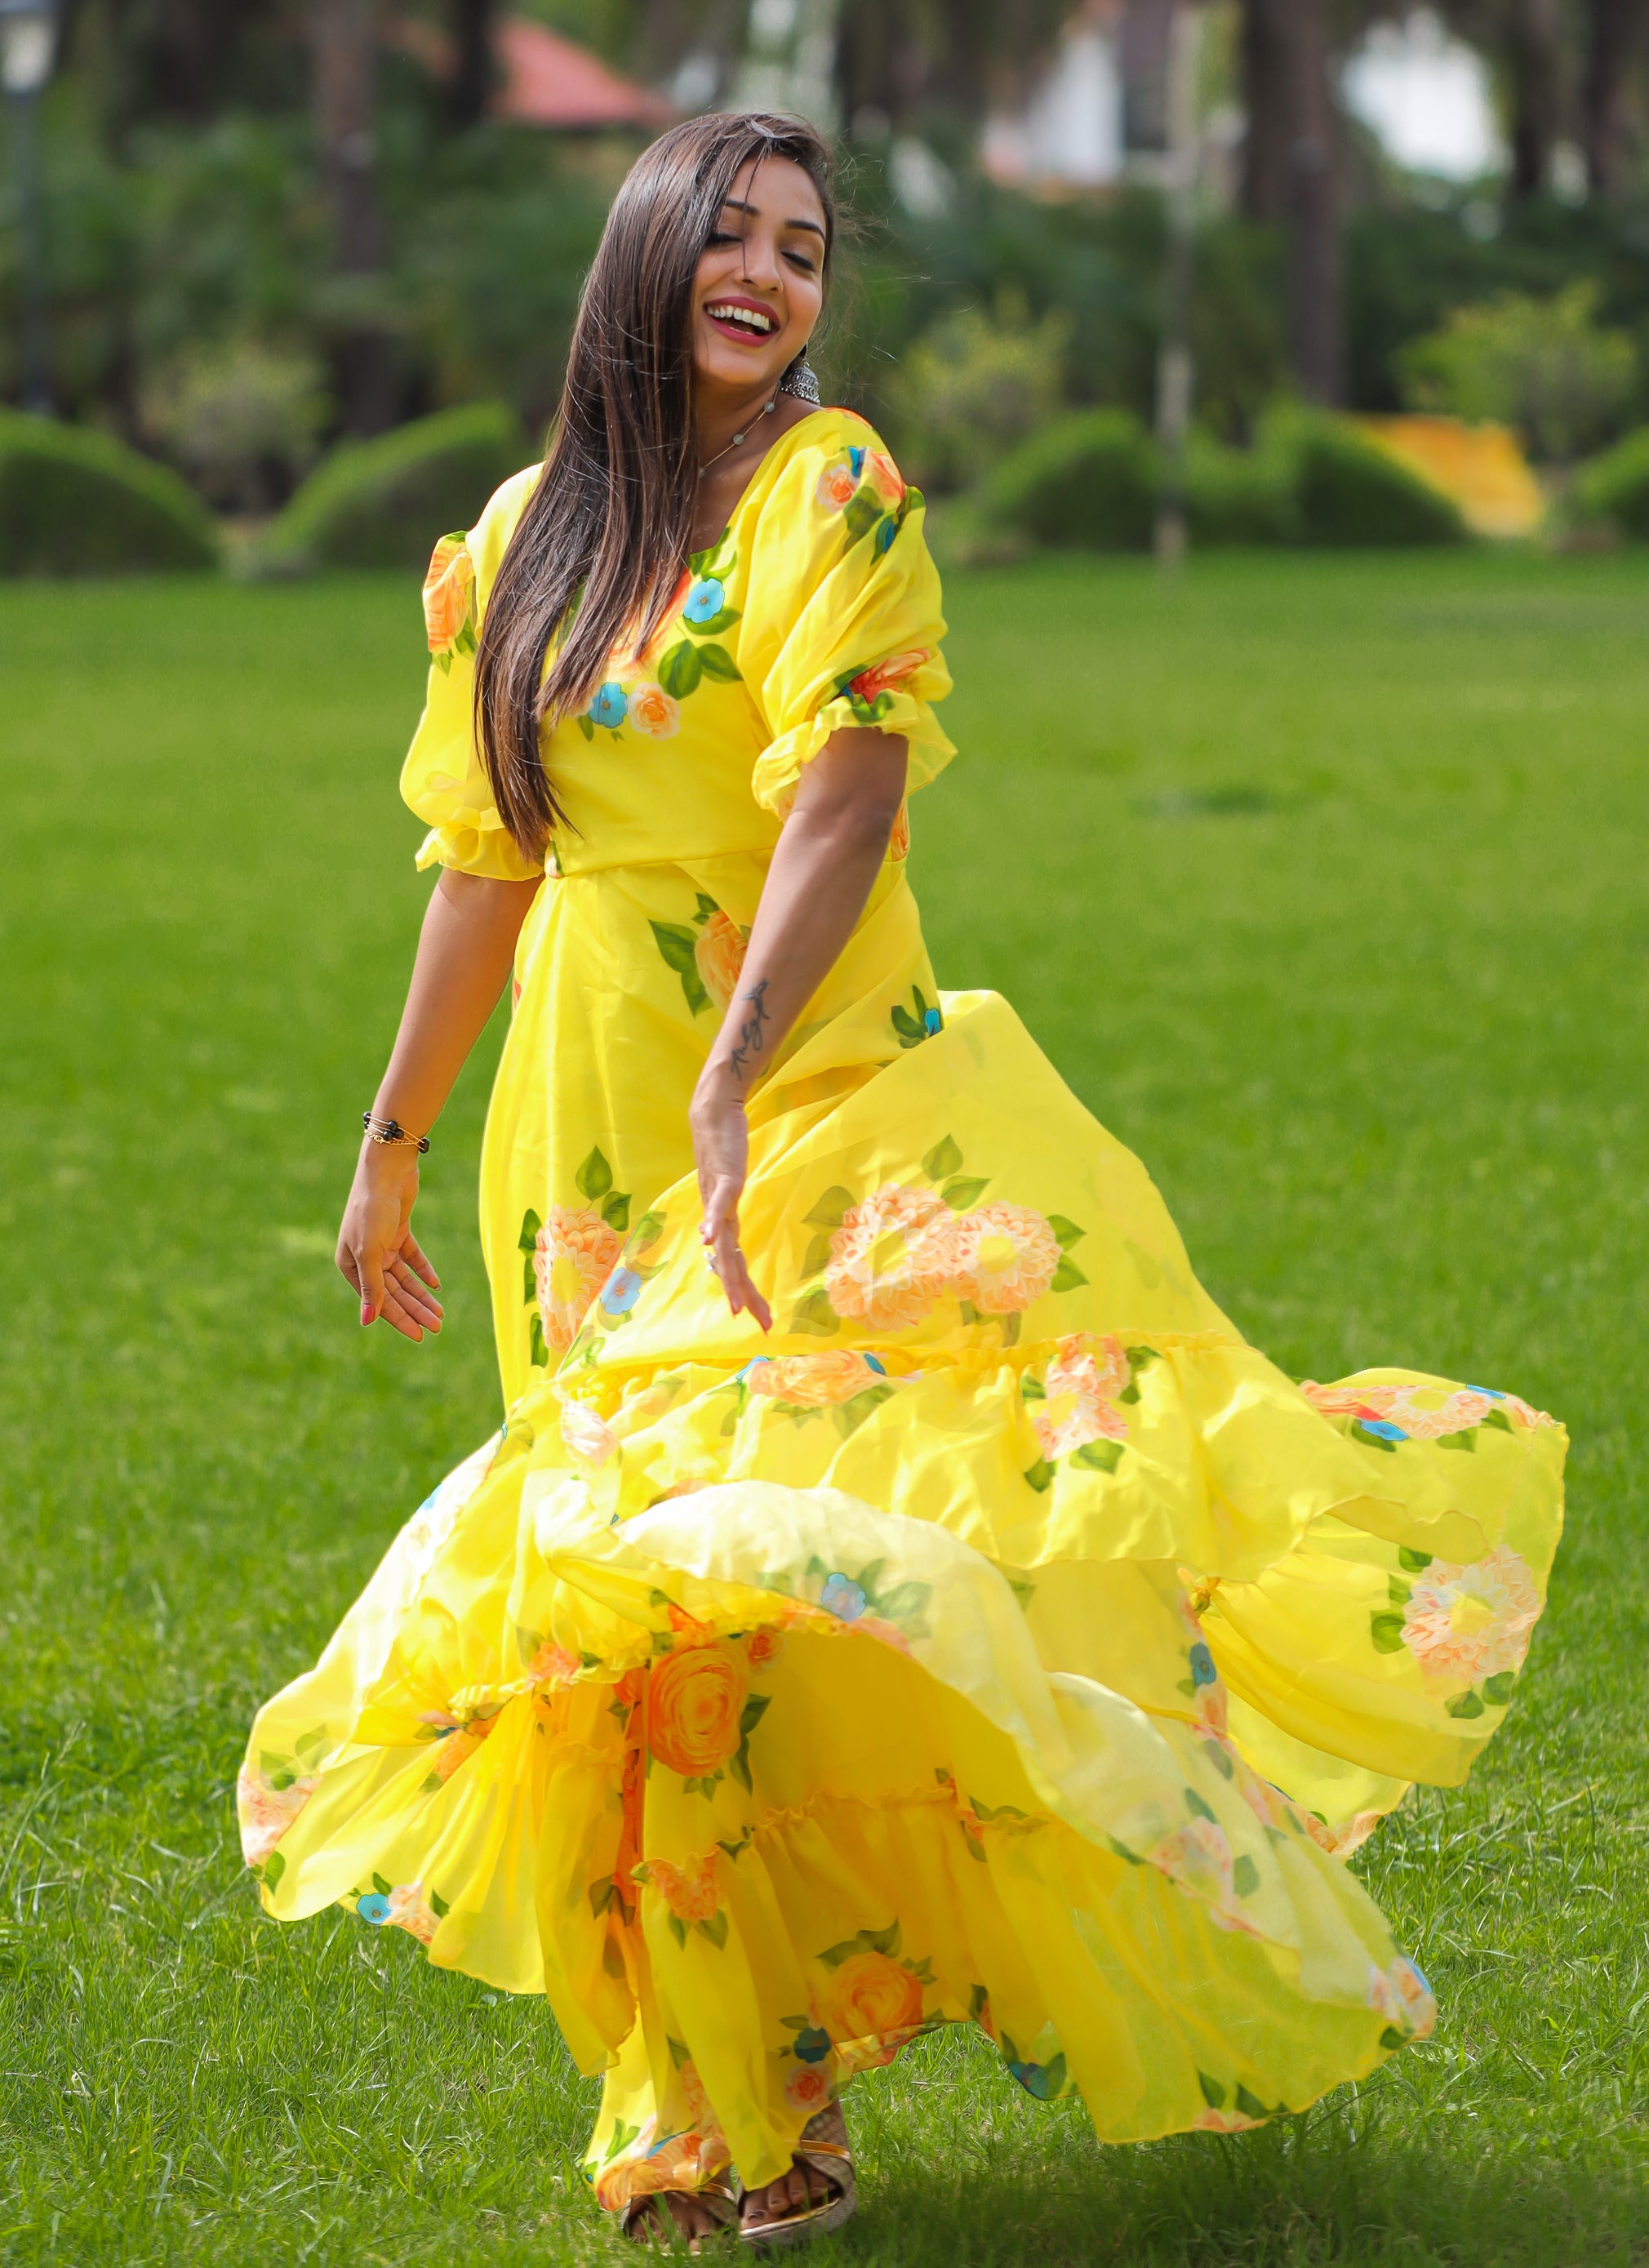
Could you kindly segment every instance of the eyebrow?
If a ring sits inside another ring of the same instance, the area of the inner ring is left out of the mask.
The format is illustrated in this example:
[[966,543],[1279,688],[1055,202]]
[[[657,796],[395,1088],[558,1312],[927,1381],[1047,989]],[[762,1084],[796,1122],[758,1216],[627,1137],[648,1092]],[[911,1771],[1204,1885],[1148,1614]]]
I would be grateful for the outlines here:
[[[809,219],[792,217],[783,224],[785,227],[807,231],[823,239],[826,232],[821,225]],[[729,208],[749,215],[754,217],[760,217],[760,209],[747,202],[730,196],[723,200],[724,210]]]

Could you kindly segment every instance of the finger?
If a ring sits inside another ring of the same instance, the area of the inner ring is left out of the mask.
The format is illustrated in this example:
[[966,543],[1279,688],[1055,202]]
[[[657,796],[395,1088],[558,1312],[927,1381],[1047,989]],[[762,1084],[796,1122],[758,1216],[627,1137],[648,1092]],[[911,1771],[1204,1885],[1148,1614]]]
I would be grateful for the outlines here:
[[770,1308],[756,1286],[741,1248],[734,1247],[735,1283],[740,1307],[749,1312],[764,1334],[770,1330],[772,1320]]
[[370,1324],[381,1311],[384,1299],[384,1281],[381,1265],[376,1256],[369,1251],[357,1248],[355,1256],[357,1272],[356,1280],[361,1300],[361,1320],[364,1326]]
[[439,1278],[409,1230],[404,1237],[401,1248],[401,1256],[416,1272],[431,1290],[439,1290]]
[[402,1304],[411,1309],[431,1329],[438,1329],[443,1317],[443,1311],[439,1302],[429,1292],[401,1258],[397,1257],[389,1262],[387,1273],[397,1287]]
[[418,1318],[405,1307],[394,1285],[386,1285],[379,1319],[415,1343],[420,1343],[425,1333]]
[[335,1263],[351,1287],[358,1293],[360,1290],[359,1274],[354,1254],[351,1248],[341,1241],[335,1254]]

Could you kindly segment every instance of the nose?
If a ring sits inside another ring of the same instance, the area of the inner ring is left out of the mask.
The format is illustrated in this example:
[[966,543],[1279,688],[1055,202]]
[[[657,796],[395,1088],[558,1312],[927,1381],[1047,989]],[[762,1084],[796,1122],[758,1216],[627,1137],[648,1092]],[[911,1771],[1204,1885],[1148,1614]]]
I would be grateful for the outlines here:
[[742,237],[741,280],[756,289],[771,291],[779,281],[777,246],[767,232],[747,230]]

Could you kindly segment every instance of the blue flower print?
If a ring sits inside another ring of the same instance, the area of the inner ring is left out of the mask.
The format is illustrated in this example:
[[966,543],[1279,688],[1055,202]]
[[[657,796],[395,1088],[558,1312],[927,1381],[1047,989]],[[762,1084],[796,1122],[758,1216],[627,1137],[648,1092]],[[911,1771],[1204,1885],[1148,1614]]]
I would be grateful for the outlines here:
[[858,480],[862,475],[866,453],[864,446],[850,446],[847,452],[850,471],[854,479]]
[[1198,1688],[1217,1682],[1217,1672],[1211,1652],[1206,1644],[1199,1641],[1189,1649],[1189,1661],[1193,1683]]
[[1047,2100],[1057,2092],[1057,2087],[1047,2067],[1035,2063],[1011,2062],[1008,2067],[1012,2077],[1035,2099]]
[[368,1893],[357,1901],[357,1912],[362,1919],[375,1926],[381,1926],[388,1920],[391,1911],[390,1902],[387,1896],[378,1893]]
[[942,1029],[942,1020],[940,1011],[936,1007],[930,1007],[924,1011],[923,1020],[924,1032],[929,1035],[936,1035]]
[[588,712],[593,724],[616,729],[622,725],[627,714],[628,700],[623,688],[615,681],[610,681],[603,684],[593,700]]
[[720,614],[725,603],[725,586],[719,579],[712,577],[699,580],[693,585],[682,609],[683,620],[691,624],[701,624],[710,622]]
[[898,532],[899,525],[897,518],[891,513],[885,516],[877,526],[873,544],[874,554],[880,557],[887,552]]
[[1358,1429],[1385,1441],[1395,1443],[1409,1440],[1409,1435],[1402,1428],[1389,1421],[1374,1418],[1364,1418],[1358,1420]]
[[816,2063],[823,2060],[830,2052],[832,2043],[828,2032],[818,2027],[806,2026],[799,2032],[794,2042],[794,2052],[798,2059],[804,2063]]
[[879,1374],[883,1376],[887,1376],[886,1366],[882,1360],[873,1353],[866,1351],[863,1358],[866,1364]]
[[864,1613],[866,1602],[865,1594],[861,1586],[840,1573],[832,1572],[827,1578],[822,1587],[820,1602],[829,1612],[846,1622],[856,1621]]
[[635,1270],[621,1267],[615,1270],[600,1292],[600,1303],[604,1312],[614,1316],[627,1314],[634,1307],[643,1287],[643,1279]]

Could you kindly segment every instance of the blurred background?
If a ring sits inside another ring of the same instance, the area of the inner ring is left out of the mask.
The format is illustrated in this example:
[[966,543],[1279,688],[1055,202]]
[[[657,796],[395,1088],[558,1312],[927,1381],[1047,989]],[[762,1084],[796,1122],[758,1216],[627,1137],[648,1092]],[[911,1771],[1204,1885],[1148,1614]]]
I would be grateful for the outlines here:
[[998,563],[1044,543],[1130,549],[1151,541],[1440,542],[1471,534],[1595,545],[1648,529],[1649,294],[1648,0],[1459,0],[1439,9],[1341,0],[0,0],[5,143],[0,152],[0,397],[34,417],[0,415],[0,571],[216,562],[275,575],[320,564],[410,564],[542,443],[582,276],[614,188],[639,147],[671,120],[709,107],[756,104],[801,110],[840,136],[857,229],[819,362],[828,394],[868,413],[939,505],[935,526],[953,560]]

